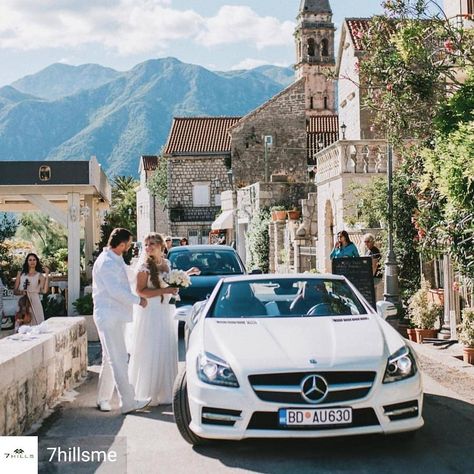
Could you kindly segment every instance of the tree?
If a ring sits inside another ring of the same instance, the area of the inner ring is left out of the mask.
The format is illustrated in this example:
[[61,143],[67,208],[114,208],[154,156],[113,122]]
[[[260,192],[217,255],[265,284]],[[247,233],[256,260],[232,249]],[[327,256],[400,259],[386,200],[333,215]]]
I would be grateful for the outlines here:
[[254,269],[259,268],[263,273],[267,273],[269,268],[269,226],[271,219],[271,215],[268,208],[263,208],[257,213],[255,213],[250,222],[247,234],[248,247],[249,253],[249,268]]
[[151,194],[156,197],[161,204],[166,205],[168,197],[168,161],[161,156],[158,159],[157,167],[156,168],[148,181],[147,185],[149,189]]
[[0,221],[0,257],[1,277],[4,284],[6,285],[10,283],[9,279],[13,276],[11,270],[14,269],[13,260],[13,256],[10,247],[6,242],[6,240],[11,238],[15,235],[18,224],[15,218],[3,212]]
[[59,249],[67,249],[67,230],[61,225],[56,222],[47,215],[39,212],[23,213],[20,220],[17,233],[18,237],[32,242],[36,250],[44,257],[52,257]]
[[[440,136],[436,143],[434,149],[426,149],[424,153],[425,164],[424,197],[420,203],[420,212],[419,221],[424,233],[421,243],[424,247],[434,247],[440,251],[449,253],[456,264],[459,271],[470,278],[474,278],[474,132],[474,119],[468,122],[459,124],[457,128],[446,136]],[[433,208],[438,212],[433,216]]]
[[388,0],[383,3],[385,14],[373,17],[366,32],[361,32],[365,53],[359,67],[365,93],[365,106],[374,111],[374,121],[378,128],[393,142],[399,142],[404,138],[415,138],[427,141],[432,139],[434,132],[432,125],[435,118],[449,98],[449,93],[458,90],[462,84],[463,72],[474,64],[474,31],[449,21],[440,6],[432,0]]
[[[471,80],[464,84],[465,77],[472,69],[474,62],[474,32],[448,20],[438,3],[430,0],[389,0],[384,2],[385,14],[372,18],[367,29],[357,33],[362,39],[365,51],[359,66],[362,93],[365,97],[364,106],[371,110],[375,126],[388,140],[397,145],[402,164],[394,173],[394,200],[395,248],[400,264],[400,286],[406,297],[419,285],[418,249],[429,255],[449,251],[457,263],[467,269],[472,263],[472,240],[472,209],[458,201],[455,213],[452,192],[456,192],[459,198],[469,196],[466,176],[461,177],[462,169],[467,172],[474,155],[466,135],[470,130],[463,127],[462,122],[471,119],[474,100],[474,89]],[[416,139],[412,146],[407,146],[406,138]]]
[[110,234],[115,227],[122,227],[128,229],[134,235],[136,235],[137,227],[136,222],[137,218],[136,211],[136,189],[138,185],[138,181],[130,177],[118,176],[112,181],[112,199],[111,206],[105,217],[104,222],[101,227],[101,239],[98,244],[99,252],[106,246]]

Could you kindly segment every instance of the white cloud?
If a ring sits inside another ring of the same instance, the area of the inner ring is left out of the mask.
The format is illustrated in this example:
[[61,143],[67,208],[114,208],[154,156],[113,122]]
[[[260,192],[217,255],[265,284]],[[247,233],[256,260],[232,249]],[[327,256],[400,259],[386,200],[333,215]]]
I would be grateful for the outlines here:
[[170,0],[96,0],[92,2],[81,0],[3,0],[0,9],[0,48],[9,48],[21,50],[61,47],[76,47],[86,44],[103,44],[123,54],[147,52],[163,46],[172,40],[191,37],[197,35],[203,22],[202,17],[193,11],[180,11],[169,8]]
[[231,67],[231,71],[232,70],[252,69],[263,65],[271,65],[283,67],[288,67],[289,65],[290,64],[277,63],[265,60],[251,58],[247,58]]
[[89,44],[101,44],[124,55],[149,52],[164,49],[175,41],[184,39],[195,40],[200,44],[211,47],[222,44],[245,42],[253,44],[260,49],[270,46],[276,46],[291,43],[294,26],[293,22],[282,22],[272,17],[259,17],[251,8],[243,6],[223,6],[214,17],[206,18],[192,10],[182,10],[172,9],[172,0],[0,0],[0,48],[20,50],[32,50],[44,48],[73,48]]
[[295,27],[294,23],[289,21],[281,22],[276,18],[272,17],[259,17],[250,7],[244,6],[223,6],[218,12],[216,16],[209,18],[205,20],[205,30],[200,33],[197,38],[199,42],[207,46],[241,42],[250,42],[255,44],[258,50],[269,46],[279,46],[288,44],[292,42],[292,35]]

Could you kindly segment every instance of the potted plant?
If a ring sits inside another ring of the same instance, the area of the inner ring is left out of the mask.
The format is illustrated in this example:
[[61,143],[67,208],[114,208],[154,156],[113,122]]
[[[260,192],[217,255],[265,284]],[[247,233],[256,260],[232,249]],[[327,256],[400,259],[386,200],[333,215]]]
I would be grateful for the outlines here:
[[292,209],[287,211],[288,219],[291,220],[297,220],[300,218],[301,212],[295,207]]
[[474,364],[474,307],[463,308],[462,315],[462,319],[460,331],[459,335],[459,339],[463,345],[463,361],[470,364]]
[[429,295],[429,283],[423,280],[420,288],[409,300],[408,310],[410,318],[416,329],[416,338],[418,343],[422,343],[425,338],[435,338],[438,331],[435,326],[442,314],[442,306],[432,302]]
[[410,323],[409,327],[407,327],[406,331],[408,339],[413,342],[416,342],[417,340],[416,334],[416,330],[412,323],[411,325]]
[[271,210],[272,220],[275,221],[282,221],[286,220],[287,214],[284,206],[278,205],[274,206],[269,210]]

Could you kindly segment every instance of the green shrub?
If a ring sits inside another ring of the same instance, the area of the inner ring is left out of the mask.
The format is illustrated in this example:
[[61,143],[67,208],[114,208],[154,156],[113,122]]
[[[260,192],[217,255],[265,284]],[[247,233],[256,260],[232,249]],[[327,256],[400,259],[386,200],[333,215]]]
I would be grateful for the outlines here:
[[256,269],[261,269],[263,273],[267,273],[269,268],[269,234],[268,227],[271,220],[270,211],[266,208],[262,208],[259,213],[255,213],[250,223],[247,235],[248,240],[249,260],[249,270]]
[[408,308],[409,316],[416,328],[425,329],[434,329],[442,314],[443,309],[441,305],[436,304],[429,300],[429,289],[430,287],[429,282],[423,280],[421,284],[421,288],[410,298]]
[[463,346],[474,348],[474,308],[465,308],[462,312],[462,319],[459,336],[459,340],[465,345]]
[[73,301],[73,305],[77,313],[81,315],[92,315],[93,313],[93,303],[92,294],[88,293],[90,294],[85,294],[84,296],[80,297],[74,302]]

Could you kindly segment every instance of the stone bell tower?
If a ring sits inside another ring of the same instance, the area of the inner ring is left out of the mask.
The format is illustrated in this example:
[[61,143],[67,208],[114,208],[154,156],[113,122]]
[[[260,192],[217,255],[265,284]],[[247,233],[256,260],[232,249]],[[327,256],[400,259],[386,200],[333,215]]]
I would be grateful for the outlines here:
[[296,79],[305,78],[306,104],[305,108],[307,116],[327,114],[334,114],[336,109],[336,84],[334,79],[330,78],[335,68],[334,37],[335,29],[332,19],[332,11],[328,0],[301,0],[296,29],[294,34],[296,45]]

